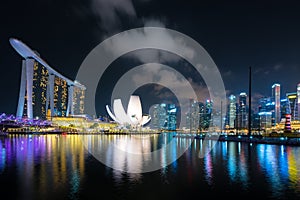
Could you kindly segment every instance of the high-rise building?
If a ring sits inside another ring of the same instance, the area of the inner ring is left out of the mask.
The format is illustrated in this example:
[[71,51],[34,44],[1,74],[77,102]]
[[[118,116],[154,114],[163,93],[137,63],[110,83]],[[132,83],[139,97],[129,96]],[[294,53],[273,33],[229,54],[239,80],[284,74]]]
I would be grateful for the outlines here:
[[169,130],[174,130],[174,132],[177,128],[177,109],[175,105],[176,104],[167,104],[167,120],[166,129]]
[[199,105],[200,102],[196,101],[197,100],[190,99],[189,111],[186,120],[187,118],[187,122],[186,123],[188,128],[192,131],[197,131],[199,128],[199,121],[200,119],[199,108],[200,110]]
[[[34,62],[33,71],[33,79],[32,98],[32,102],[33,116],[37,116],[40,118],[45,119],[47,114],[46,106],[47,102],[47,95],[48,75],[48,70],[43,66],[37,62]],[[27,115],[27,94],[25,97],[25,111],[24,113],[26,117]]]
[[281,119],[280,106],[280,98],[281,100],[280,93],[280,84],[276,83],[274,85],[273,83],[272,90],[272,98],[275,104],[274,115],[275,115],[274,119],[275,117],[275,124],[280,123]]
[[235,128],[236,120],[236,109],[237,111],[236,106],[237,102],[236,101],[236,96],[234,95],[230,95],[229,98],[229,107],[228,118],[228,122],[229,128]]
[[164,103],[160,104],[154,104],[151,110],[151,122],[150,127],[154,129],[164,129],[166,123],[167,117],[166,108],[166,104]]
[[206,104],[199,102],[199,116],[200,114],[199,121],[199,129],[202,130],[208,130],[208,129],[212,124],[212,118],[213,106],[213,102],[210,100],[206,100]]
[[[20,118],[25,116],[30,119],[38,117],[43,118],[57,116],[67,116],[70,114],[83,114],[84,110],[84,105],[83,103],[85,86],[75,81],[72,81],[57,72],[52,68],[40,57],[38,53],[33,51],[26,45],[20,41],[12,38],[10,42],[13,47],[24,59],[22,62],[22,66],[20,87],[18,105],[16,117]],[[80,91],[80,107],[78,113],[72,113],[74,101],[74,91],[77,87]]]
[[155,129],[159,129],[170,130],[170,131],[178,129],[177,128],[177,109],[175,105],[176,104],[170,104],[162,103],[160,104],[155,104],[151,109],[150,116],[151,114],[151,122],[150,127]]
[[268,128],[271,128],[272,124],[272,112],[259,112],[258,115],[259,115],[260,123],[260,129],[265,130]]
[[67,115],[68,91],[68,87],[67,82],[63,79],[59,77],[55,77],[54,82],[54,115],[52,116],[63,116],[63,117]]
[[271,115],[271,122],[272,126],[275,126],[276,125],[275,120],[276,122],[275,117],[275,103],[273,98],[271,97],[263,97],[259,99],[258,113],[267,113],[265,112],[269,113],[270,111]]
[[56,76],[50,72],[47,68],[38,62],[32,59],[27,59],[23,61],[21,81],[20,88],[18,108],[16,117],[26,117],[31,119],[36,117],[44,119],[49,116],[67,116],[77,114],[84,114],[84,94],[85,90],[75,85],[69,85],[66,79],[60,76]]
[[208,100],[206,100],[206,103],[199,102],[195,100],[190,100],[190,107],[186,117],[186,122],[187,128],[191,130],[192,131],[199,131],[208,130],[211,124],[212,110],[213,105],[212,101]]
[[79,87],[74,86],[73,85],[72,90],[73,95],[71,96],[72,100],[71,99],[72,103],[71,112],[70,110],[71,115],[78,114],[83,114],[84,112],[84,104],[85,94],[85,90]]
[[237,117],[237,128],[240,129],[244,129],[248,127],[248,123],[247,106],[247,94],[245,92],[241,92],[239,96],[238,106]]
[[284,119],[285,119],[287,114],[290,114],[290,109],[289,102],[287,98],[283,99],[281,99],[281,118]]
[[291,92],[293,93],[287,93],[286,95],[288,102],[289,107],[289,111],[288,115],[289,113],[291,117],[291,121],[292,121],[296,120],[297,116],[296,117],[297,111],[296,112],[297,104],[297,93],[295,92]]

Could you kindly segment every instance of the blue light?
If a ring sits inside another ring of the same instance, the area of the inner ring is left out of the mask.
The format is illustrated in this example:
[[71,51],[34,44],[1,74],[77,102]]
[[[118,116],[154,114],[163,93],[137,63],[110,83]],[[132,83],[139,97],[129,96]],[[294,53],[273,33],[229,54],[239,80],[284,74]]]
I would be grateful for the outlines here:
[[172,109],[168,112],[175,113],[176,113],[177,109],[175,108]]

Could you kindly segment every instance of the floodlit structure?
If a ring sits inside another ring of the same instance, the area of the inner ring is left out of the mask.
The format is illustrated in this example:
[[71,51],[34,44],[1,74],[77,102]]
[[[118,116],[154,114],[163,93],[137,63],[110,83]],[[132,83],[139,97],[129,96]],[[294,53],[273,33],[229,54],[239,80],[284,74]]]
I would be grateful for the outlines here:
[[67,116],[77,114],[84,114],[84,106],[85,86],[81,84],[77,81],[73,81],[60,74],[51,67],[40,57],[38,53],[34,51],[21,41],[14,38],[10,38],[9,42],[14,49],[25,59],[22,62],[22,70],[18,104],[16,117],[21,118],[25,116],[30,119],[38,117],[43,118],[55,116]]
[[150,115],[143,115],[142,113],[142,109],[141,102],[139,96],[134,95],[130,96],[130,97],[127,109],[127,113],[125,110],[122,104],[121,99],[115,99],[113,102],[113,113],[111,110],[108,105],[106,105],[106,109],[109,115],[114,121],[123,126],[130,126],[134,128],[140,127],[143,126],[148,123],[151,119]]
[[275,122],[274,124],[280,123],[281,119],[280,106],[280,84],[276,83],[274,85],[273,83],[272,90],[272,97],[275,104],[275,114],[274,119],[275,117]]

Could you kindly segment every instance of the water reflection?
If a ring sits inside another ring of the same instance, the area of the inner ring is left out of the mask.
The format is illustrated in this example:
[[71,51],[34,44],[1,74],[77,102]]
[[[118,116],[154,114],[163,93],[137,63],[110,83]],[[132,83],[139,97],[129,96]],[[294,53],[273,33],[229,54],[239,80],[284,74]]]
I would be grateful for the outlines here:
[[179,138],[173,137],[173,134],[167,133],[161,133],[163,134],[118,135],[85,135],[81,136],[84,144],[87,149],[95,158],[109,167],[113,168],[113,169],[130,173],[139,173],[152,171],[163,168],[169,164],[174,164],[174,162],[182,153],[186,151],[192,142],[192,139]]
[[[63,136],[47,135],[11,135],[8,137],[1,140],[1,151],[0,155],[1,159],[0,165],[0,169],[16,169],[16,173],[17,179],[20,184],[17,193],[23,198],[28,199],[32,199],[38,196],[42,197],[45,195],[58,195],[52,193],[53,191],[65,193],[68,190],[66,186],[71,185],[72,189],[69,195],[73,196],[78,192],[80,180],[84,175],[84,148],[80,139],[76,136],[68,136],[68,138]],[[75,171],[79,170],[80,174]]]
[[[300,147],[258,144],[260,145],[236,142],[219,142],[203,159],[203,163],[204,177],[209,185],[216,185],[220,178],[220,174],[218,171],[221,165],[226,168],[221,169],[227,176],[221,180],[230,180],[228,184],[239,184],[239,187],[245,191],[250,190],[250,187],[260,190],[262,186],[268,185],[271,188],[264,191],[274,198],[284,197],[289,189],[296,193],[300,193]],[[202,144],[211,145],[215,145],[208,141],[200,141],[199,148],[197,152],[202,155],[205,150]],[[252,179],[259,176],[263,177],[254,181]],[[253,182],[257,182],[257,186],[253,186]],[[252,152],[256,149],[256,152]],[[265,179],[267,183],[264,182]]]
[[299,193],[300,189],[300,160],[299,158],[300,148],[287,146],[281,146],[279,147],[275,145],[258,145],[257,151],[258,151],[259,164],[263,171],[266,175],[267,180],[271,187],[274,192],[274,196],[280,196],[284,194],[285,190],[290,189],[297,190]]
[[[117,188],[118,193],[125,193],[139,189],[139,191],[148,191],[149,185],[163,187],[167,185],[165,196],[169,195],[168,191],[180,188],[192,188],[207,187],[206,192],[218,193],[216,191],[236,192],[237,190],[244,194],[259,194],[263,197],[279,198],[292,197],[300,198],[300,147],[276,145],[253,144],[233,142],[218,142],[214,140],[196,140],[192,138],[175,137],[171,134],[140,135],[133,136],[127,135],[89,135],[84,136],[74,135],[60,136],[52,135],[12,135],[0,138],[0,184],[8,188],[15,188],[16,199],[40,199],[45,196],[55,199],[60,198],[75,199],[87,190],[103,179],[105,183],[102,191],[105,195],[106,190],[111,191],[109,187]],[[176,160],[152,173],[129,173],[125,170],[142,170],[154,160],[158,160],[163,164],[169,163],[172,159]],[[98,164],[96,169],[87,169],[91,162],[91,156],[101,150],[106,162],[113,167],[101,164],[93,159]],[[192,143],[185,153],[177,159],[178,155],[178,149],[184,149],[189,143]],[[96,180],[90,182],[91,176],[87,179],[87,174],[93,170],[93,176],[97,176]],[[168,144],[172,147],[168,150],[162,148]],[[159,154],[150,154],[160,149]],[[111,185],[104,186],[111,181]],[[15,180],[12,184],[9,180]]]

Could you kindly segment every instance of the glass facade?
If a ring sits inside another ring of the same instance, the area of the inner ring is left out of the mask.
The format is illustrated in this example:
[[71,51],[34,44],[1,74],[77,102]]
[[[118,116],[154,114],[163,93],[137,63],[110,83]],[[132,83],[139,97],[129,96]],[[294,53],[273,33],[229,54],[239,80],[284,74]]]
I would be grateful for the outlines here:
[[291,93],[287,93],[286,96],[288,101],[289,109],[289,113],[287,113],[291,115],[291,120],[293,120],[291,121],[296,120],[297,116],[297,93],[295,92]]
[[[67,80],[63,78],[50,73],[48,69],[44,66],[38,62],[32,59],[28,59],[23,61],[21,82],[20,89],[19,103],[18,106],[17,117],[35,118],[46,119],[47,117],[56,116],[64,117],[69,115],[68,110],[68,106],[71,106],[73,110],[71,114],[84,114],[84,107],[85,89],[72,85],[68,85]],[[69,101],[69,94],[72,99],[73,100]],[[71,86],[73,90],[68,90]],[[53,111],[50,109],[53,108]]]
[[151,122],[150,127],[154,129],[163,129],[165,125],[166,121],[167,114],[166,111],[166,104],[157,104],[153,105],[151,116]]
[[237,117],[237,128],[242,129],[244,129],[248,127],[248,122],[247,105],[247,97],[246,93],[242,92],[239,96],[238,108]]
[[186,115],[186,126],[189,130],[194,131],[201,131],[208,130],[211,124],[212,115],[212,111],[213,105],[212,101],[208,100],[207,100],[205,104],[201,102],[196,101],[191,99],[190,102],[190,107],[188,112]]
[[277,83],[272,86],[272,98],[274,102],[275,109],[274,110],[274,124],[272,125],[277,125],[275,124],[280,123],[281,119],[280,106],[280,98],[281,100],[280,93],[280,84],[277,84]]
[[228,122],[229,128],[235,128],[236,120],[236,96],[234,95],[230,95],[229,98],[229,111]]
[[62,117],[66,116],[67,111],[68,89],[67,81],[59,77],[55,77],[54,84],[54,115],[52,116],[62,116]]
[[177,108],[175,104],[168,104],[163,103],[159,104],[155,104],[152,109],[151,114],[151,128],[158,129],[167,130],[172,131],[177,129]]
[[177,109],[175,105],[176,104],[167,104],[167,118],[166,129],[169,130],[176,130],[177,128]]

